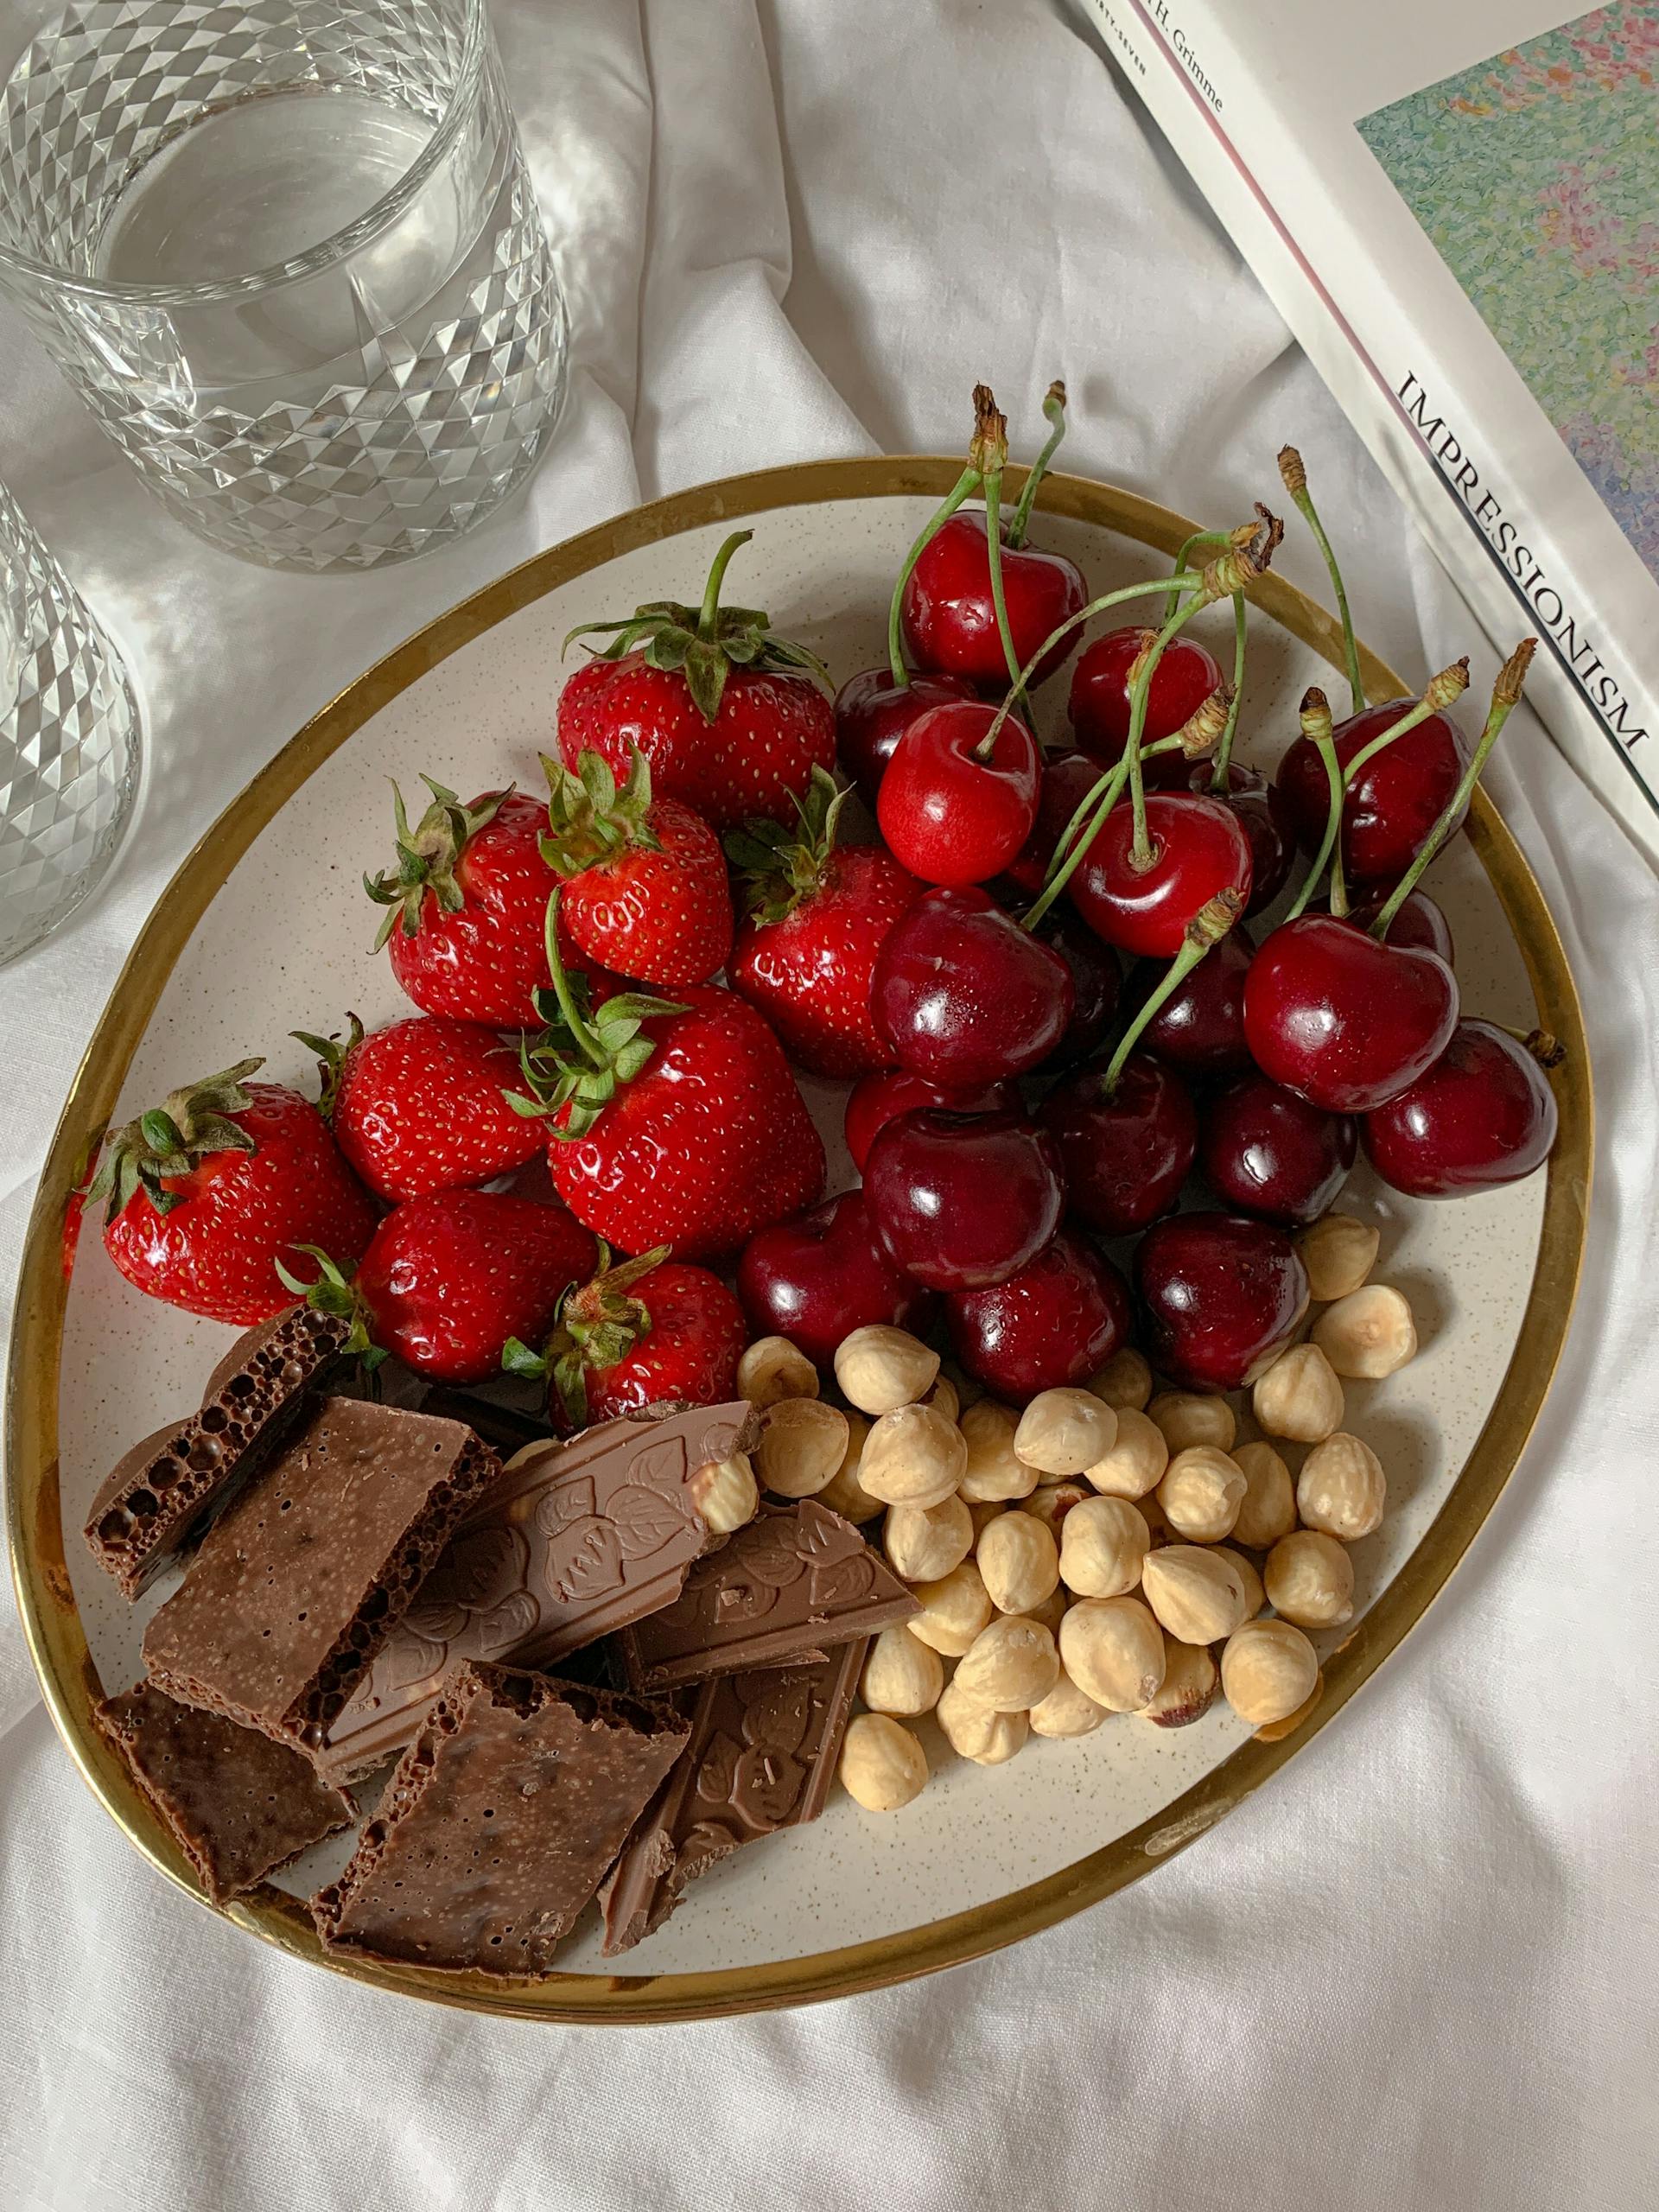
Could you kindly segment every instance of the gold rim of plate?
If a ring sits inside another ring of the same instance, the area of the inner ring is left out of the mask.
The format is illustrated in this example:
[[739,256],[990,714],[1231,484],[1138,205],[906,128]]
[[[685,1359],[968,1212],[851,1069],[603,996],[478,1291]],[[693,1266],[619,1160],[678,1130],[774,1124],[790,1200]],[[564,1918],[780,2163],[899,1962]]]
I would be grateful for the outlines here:
[[[1477,791],[1468,831],[1525,958],[1541,1026],[1567,1048],[1555,1082],[1561,1128],[1549,1166],[1537,1266],[1513,1354],[1491,1413],[1443,1507],[1414,1552],[1325,1666],[1322,1695],[1294,1725],[1260,1732],[1154,1817],[1051,1876],[976,1908],[889,1936],[801,1958],[701,1973],[651,1975],[560,1974],[537,1983],[385,1966],[327,1955],[301,1903],[268,1885],[224,1909],[225,1916],[287,1953],[386,1990],[474,2011],[568,2023],[649,2023],[714,2018],[869,1991],[976,1958],[1046,1928],[1116,1891],[1185,1847],[1270,1777],[1339,1712],[1428,1608],[1485,1519],[1525,1445],[1564,1344],[1576,1290],[1586,1225],[1593,1145],[1592,1078],[1579,1001],[1557,931],[1521,851],[1484,794]],[[67,1573],[60,1503],[56,1411],[67,1287],[61,1258],[64,1211],[175,963],[209,904],[256,838],[309,776],[377,712],[455,651],[553,589],[619,556],[696,528],[791,506],[904,495],[944,496],[959,474],[960,460],[917,455],[798,464],[708,483],[635,509],[537,556],[431,622],[358,678],[305,725],[231,804],[182,863],[133,947],[87,1047],[56,1128],[28,1230],[10,1351],[6,1427],[9,1548],[25,1634],[49,1713],[91,1789],[133,1845],[208,1910],[216,1910],[93,1725],[91,1708],[101,1693]],[[1042,488],[1043,510],[1108,530],[1173,557],[1195,524],[1123,489],[1057,474]],[[1339,668],[1341,634],[1331,616],[1292,585],[1269,574],[1249,594],[1264,614]],[[1362,646],[1362,671],[1370,696],[1402,696],[1409,686]]]

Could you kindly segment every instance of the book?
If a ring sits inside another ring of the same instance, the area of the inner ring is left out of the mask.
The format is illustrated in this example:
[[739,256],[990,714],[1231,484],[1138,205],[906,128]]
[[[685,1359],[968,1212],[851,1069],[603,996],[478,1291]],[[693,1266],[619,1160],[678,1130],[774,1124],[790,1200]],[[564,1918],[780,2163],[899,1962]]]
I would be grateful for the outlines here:
[[1541,640],[1528,690],[1561,750],[1659,866],[1659,0],[1627,0],[1561,22],[1557,0],[1391,0],[1385,9],[1336,8],[1317,0],[1084,0],[1118,62],[1388,476],[1498,650],[1529,632]]

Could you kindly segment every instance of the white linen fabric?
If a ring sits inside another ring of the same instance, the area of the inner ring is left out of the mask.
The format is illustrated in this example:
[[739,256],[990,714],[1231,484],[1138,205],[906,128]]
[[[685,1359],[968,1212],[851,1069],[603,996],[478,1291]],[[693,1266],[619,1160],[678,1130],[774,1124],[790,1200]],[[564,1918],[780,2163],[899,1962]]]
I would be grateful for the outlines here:
[[[29,2212],[731,2208],[1181,2206],[1620,2212],[1654,2202],[1656,1589],[1659,886],[1524,712],[1512,721],[1490,781],[1560,922],[1592,1024],[1601,1135],[1586,1276],[1561,1375],[1521,1466],[1452,1588],[1379,1677],[1276,1783],[1154,1878],[1040,1938],[951,1975],[797,2013],[631,2033],[495,2023],[400,2002],[286,1961],[178,1897],[131,1852],[83,1789],[38,1702],[14,1621],[0,1623],[0,2198]],[[1285,331],[1082,24],[1057,0],[495,0],[516,105],[569,283],[577,332],[570,398],[556,448],[515,508],[433,560],[358,580],[272,576],[196,544],[152,504],[8,315],[0,319],[0,470],[130,650],[146,702],[150,760],[140,818],[105,896],[0,983],[0,1279],[9,1292],[33,1186],[59,1101],[126,948],[179,859],[229,798],[310,712],[398,638],[512,563],[643,498],[729,471],[823,454],[963,447],[968,387],[984,375],[1027,442],[1049,378],[1065,373],[1073,397],[1065,463],[1217,518],[1244,512],[1294,435],[1344,542],[1363,631],[1402,669],[1427,672],[1472,643],[1472,626]],[[1316,589],[1323,578],[1295,532],[1283,565]]]

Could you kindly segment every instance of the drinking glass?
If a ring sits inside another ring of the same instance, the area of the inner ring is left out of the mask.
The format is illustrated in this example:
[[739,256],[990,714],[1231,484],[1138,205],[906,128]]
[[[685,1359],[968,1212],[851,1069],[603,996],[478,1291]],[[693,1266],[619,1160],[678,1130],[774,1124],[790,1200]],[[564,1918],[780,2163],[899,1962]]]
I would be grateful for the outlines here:
[[566,309],[510,109],[483,0],[0,0],[0,284],[12,296],[100,424],[175,515],[219,548],[267,565],[309,571],[372,566],[417,554],[468,529],[526,477],[546,439],[565,390]]
[[50,931],[91,892],[109,866],[129,812],[138,775],[141,731],[137,709],[120,657],[3,485],[0,482],[0,965],[17,956]]

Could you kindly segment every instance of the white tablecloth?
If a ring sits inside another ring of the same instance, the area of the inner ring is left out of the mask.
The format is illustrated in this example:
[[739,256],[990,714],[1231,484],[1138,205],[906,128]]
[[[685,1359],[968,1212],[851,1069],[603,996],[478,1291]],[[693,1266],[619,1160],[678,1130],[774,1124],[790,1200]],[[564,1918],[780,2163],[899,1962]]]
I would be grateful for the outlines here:
[[[135,1856],[82,1788],[37,1702],[14,1624],[0,1630],[0,2202],[58,2212],[723,2207],[1090,2207],[1626,2212],[1655,2201],[1656,1441],[1659,887],[1524,714],[1512,721],[1490,783],[1545,886],[1586,996],[1602,1128],[1588,1271],[1562,1373],[1523,1462],[1451,1591],[1375,1682],[1282,1777],[1196,1847],[1117,1899],[1017,1949],[947,1977],[830,2006],[690,2029],[597,2032],[486,2022],[401,2003],[285,1961],[188,1904]],[[765,462],[883,449],[960,449],[968,386],[985,375],[1027,441],[1045,384],[1064,372],[1074,396],[1066,463],[1220,518],[1245,512],[1294,435],[1344,543],[1364,632],[1403,670],[1426,671],[1472,643],[1471,626],[1281,326],[1080,25],[1042,0],[497,0],[516,102],[573,296],[577,365],[558,446],[514,511],[438,558],[360,581],[275,577],[210,554],[153,506],[10,320],[0,320],[0,469],[130,647],[148,707],[150,762],[141,816],[109,892],[49,946],[0,978],[0,1279],[9,1289],[34,1181],[60,1099],[126,947],[182,853],[239,785],[311,710],[396,639],[510,563],[645,496]],[[1294,536],[1284,566],[1317,586],[1305,538]]]

